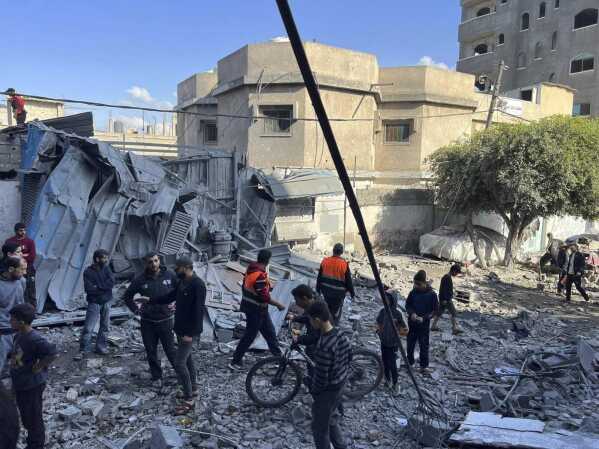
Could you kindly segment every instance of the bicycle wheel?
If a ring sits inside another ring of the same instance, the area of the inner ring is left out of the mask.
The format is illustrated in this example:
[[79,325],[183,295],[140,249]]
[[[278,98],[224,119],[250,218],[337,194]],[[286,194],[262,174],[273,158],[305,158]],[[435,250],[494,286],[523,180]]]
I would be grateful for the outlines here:
[[383,367],[382,362],[377,353],[366,349],[358,348],[354,348],[349,373],[344,392],[344,396],[348,399],[355,400],[362,398],[377,388],[381,381],[383,376]]
[[279,407],[292,400],[300,390],[302,378],[302,373],[299,367],[293,362],[282,357],[272,356],[260,360],[251,367],[246,378],[246,391],[250,398],[257,404],[263,407],[273,408]]

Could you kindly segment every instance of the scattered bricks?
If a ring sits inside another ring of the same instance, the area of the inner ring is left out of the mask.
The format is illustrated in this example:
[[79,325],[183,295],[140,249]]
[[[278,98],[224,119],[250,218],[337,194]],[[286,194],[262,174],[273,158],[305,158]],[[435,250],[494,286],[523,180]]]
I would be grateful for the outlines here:
[[103,366],[103,359],[99,358],[91,358],[86,360],[86,367],[89,369],[97,369]]
[[169,449],[178,448],[182,447],[184,443],[176,429],[172,427],[159,425],[159,426],[153,429],[152,436],[150,443],[150,449]]
[[105,404],[97,399],[90,399],[81,404],[81,407],[85,413],[92,415],[95,418],[101,418],[105,411]]
[[81,411],[80,409],[74,406],[70,405],[64,409],[58,411],[59,416],[66,421],[69,422],[76,418],[80,416],[82,412]]

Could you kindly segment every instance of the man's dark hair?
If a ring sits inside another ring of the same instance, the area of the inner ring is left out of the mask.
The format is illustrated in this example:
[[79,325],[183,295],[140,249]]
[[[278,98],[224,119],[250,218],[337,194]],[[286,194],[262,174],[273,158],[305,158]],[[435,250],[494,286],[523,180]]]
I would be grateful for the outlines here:
[[296,286],[291,292],[294,297],[301,297],[314,298],[314,293],[312,289],[307,285],[303,284],[299,284],[301,285]]
[[20,267],[21,265],[21,258],[14,256],[10,256],[12,257],[6,257],[3,261],[4,266],[6,271],[10,268],[16,269]]
[[95,262],[95,259],[105,256],[108,257],[109,255],[108,251],[107,251],[103,249],[97,249],[93,254],[93,259]]
[[12,242],[6,242],[2,247],[3,258],[7,258],[9,253],[15,253],[16,251],[20,246],[19,244]]
[[144,261],[147,261],[152,258],[156,256],[160,258],[160,256],[157,251],[149,251],[144,257]]
[[257,258],[257,262],[266,265],[268,264],[270,260],[272,255],[271,251],[264,249],[263,249],[259,251]]
[[19,230],[22,229],[26,229],[26,225],[24,223],[20,222],[19,222],[14,225],[14,229],[15,233]]
[[177,267],[192,268],[193,270],[193,262],[191,258],[184,256],[182,256],[176,260],[175,266]]
[[344,247],[342,243],[336,243],[333,248],[333,255],[339,256],[343,254],[344,250]]
[[461,273],[461,266],[459,264],[455,264],[451,266],[450,271],[453,274],[457,274]]
[[415,274],[414,278],[414,282],[426,283],[427,279],[427,276],[426,271],[422,270],[420,270]]
[[325,302],[321,301],[316,301],[311,305],[307,311],[307,315],[311,318],[315,319],[317,318],[323,321],[331,321],[331,314],[329,310],[328,306]]
[[32,323],[35,318],[35,310],[33,306],[27,303],[23,303],[15,306],[9,311],[10,315],[14,317],[18,320],[23,322],[29,325]]
[[14,88],[9,88],[6,90],[6,94],[10,95],[14,95],[16,92]]

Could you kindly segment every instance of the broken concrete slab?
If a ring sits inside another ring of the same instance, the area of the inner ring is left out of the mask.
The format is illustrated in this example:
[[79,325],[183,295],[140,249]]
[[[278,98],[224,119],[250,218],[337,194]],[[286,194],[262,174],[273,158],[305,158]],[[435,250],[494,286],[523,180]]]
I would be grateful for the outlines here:
[[597,374],[594,369],[593,364],[596,357],[596,354],[594,350],[584,339],[580,339],[578,343],[577,349],[577,353],[579,360],[581,366],[588,378],[593,382],[599,382],[599,378]]
[[152,430],[152,437],[150,443],[150,449],[171,449],[178,448],[182,447],[184,443],[181,437],[176,429],[172,427],[160,425]]

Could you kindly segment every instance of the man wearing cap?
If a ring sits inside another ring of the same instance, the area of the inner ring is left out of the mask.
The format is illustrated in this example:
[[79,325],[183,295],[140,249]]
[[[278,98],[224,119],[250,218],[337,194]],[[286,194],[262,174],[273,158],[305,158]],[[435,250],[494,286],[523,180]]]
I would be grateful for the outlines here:
[[17,223],[14,227],[15,235],[4,242],[18,244],[21,250],[21,255],[27,262],[26,284],[25,297],[25,301],[30,304],[35,308],[37,304],[35,284],[35,269],[34,264],[36,256],[36,249],[35,242],[26,236],[26,225],[23,223]]
[[182,390],[178,395],[181,401],[174,412],[178,415],[185,414],[193,409],[194,403],[193,399],[197,392],[196,371],[192,356],[193,342],[199,340],[202,333],[206,294],[206,287],[203,281],[194,273],[193,262],[189,257],[181,257],[176,262],[175,274],[179,280],[176,289],[163,296],[150,300],[149,304],[167,304],[175,302],[175,313],[174,330],[178,340],[178,347],[175,359],[174,368],[177,374]]
[[14,88],[10,88],[5,92],[9,97],[9,102],[11,106],[17,125],[24,124],[26,120],[27,113],[25,109],[25,102],[22,96],[17,95]]
[[431,330],[436,331],[440,331],[437,325],[438,321],[445,311],[450,312],[453,334],[456,335],[462,332],[457,322],[457,312],[453,301],[454,293],[453,282],[452,278],[458,276],[461,272],[461,267],[458,263],[451,266],[451,267],[449,272],[442,277],[439,290],[439,302],[440,304],[439,309],[432,322]]
[[93,262],[83,273],[84,287],[88,304],[86,313],[86,317],[80,341],[80,350],[85,353],[91,352],[91,343],[92,333],[99,319],[100,323],[96,341],[96,352],[100,354],[108,354],[107,338],[109,330],[110,318],[110,307],[113,297],[112,292],[115,282],[114,276],[108,265],[109,255],[107,251],[102,249],[97,249],[93,255]]
[[335,326],[337,325],[341,317],[343,302],[347,294],[351,295],[352,299],[355,297],[355,293],[351,277],[351,273],[348,262],[342,258],[344,248],[341,243],[336,243],[333,248],[333,256],[324,258],[321,263],[317,279],[316,288],[317,292],[323,295],[325,301],[329,307],[330,312],[333,317]]

